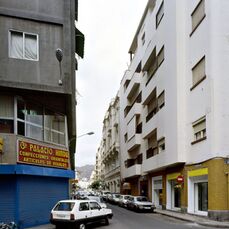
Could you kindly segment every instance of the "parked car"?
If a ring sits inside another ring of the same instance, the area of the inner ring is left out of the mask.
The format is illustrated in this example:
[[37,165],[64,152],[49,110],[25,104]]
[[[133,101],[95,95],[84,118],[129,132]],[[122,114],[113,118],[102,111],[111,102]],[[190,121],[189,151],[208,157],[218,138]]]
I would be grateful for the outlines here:
[[98,202],[102,208],[107,208],[107,206],[102,197],[98,196],[87,196],[87,199],[92,200],[94,200]]
[[120,194],[116,193],[112,193],[109,197],[108,195],[108,201],[113,204],[118,204],[119,202]]
[[156,208],[154,204],[152,202],[148,201],[147,197],[143,196],[132,196],[128,199],[127,203],[127,207],[128,209],[140,212],[141,211],[147,211],[154,212],[154,211]]
[[107,201],[108,199],[108,195],[112,194],[109,192],[111,191],[103,191],[102,190],[101,195],[104,201]]
[[122,207],[126,207],[125,208],[127,207],[127,203],[129,198],[133,196],[130,195],[120,195],[119,201],[118,205]]
[[76,228],[85,229],[87,225],[96,222],[104,222],[106,226],[107,225],[109,224],[109,218],[112,218],[113,216],[112,210],[107,208],[101,208],[101,207],[98,202],[91,200],[64,200],[60,201],[55,205],[51,211],[51,215],[50,222],[56,226],[56,229],[60,229],[67,228],[70,226],[72,228]]

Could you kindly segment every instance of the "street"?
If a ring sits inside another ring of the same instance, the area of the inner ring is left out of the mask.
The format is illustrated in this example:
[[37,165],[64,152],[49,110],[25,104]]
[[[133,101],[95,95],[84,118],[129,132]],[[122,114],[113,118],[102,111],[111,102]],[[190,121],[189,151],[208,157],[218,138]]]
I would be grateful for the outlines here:
[[205,228],[210,228],[208,227],[204,227],[197,224],[179,220],[169,217],[154,213],[137,213],[114,205],[110,205],[107,207],[112,208],[114,216],[110,221],[110,225],[106,226],[99,224],[94,225],[90,225],[89,229],[94,229],[98,228],[105,229],[157,229],[179,229],[200,228],[204,229]]

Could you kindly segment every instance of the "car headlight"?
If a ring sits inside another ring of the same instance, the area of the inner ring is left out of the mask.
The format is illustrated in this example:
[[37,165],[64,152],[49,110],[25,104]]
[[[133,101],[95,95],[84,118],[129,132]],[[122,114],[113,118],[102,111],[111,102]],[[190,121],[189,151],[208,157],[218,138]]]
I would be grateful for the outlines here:
[[140,205],[138,206],[140,210],[141,209],[144,207]]

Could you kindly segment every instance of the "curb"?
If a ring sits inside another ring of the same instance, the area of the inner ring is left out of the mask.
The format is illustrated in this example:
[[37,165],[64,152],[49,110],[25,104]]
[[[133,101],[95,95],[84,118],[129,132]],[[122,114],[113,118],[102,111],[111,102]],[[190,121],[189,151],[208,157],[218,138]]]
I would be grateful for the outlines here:
[[[158,214],[165,215],[165,216],[177,219],[184,221],[196,223],[202,226],[212,227],[221,228],[229,228],[229,227],[228,223],[219,222],[215,221],[217,222],[201,222],[193,219],[189,219],[181,216],[169,214],[161,212],[155,211]],[[218,224],[219,223],[221,224]]]

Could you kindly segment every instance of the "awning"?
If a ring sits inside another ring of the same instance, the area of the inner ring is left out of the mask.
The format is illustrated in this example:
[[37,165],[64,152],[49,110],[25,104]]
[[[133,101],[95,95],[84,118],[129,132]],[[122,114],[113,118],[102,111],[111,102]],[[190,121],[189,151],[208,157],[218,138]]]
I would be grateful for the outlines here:
[[124,184],[123,182],[123,189],[131,189],[131,184],[129,182],[125,182]]
[[85,39],[84,34],[80,32],[76,27],[75,30],[75,51],[82,59],[84,56],[84,43]]

